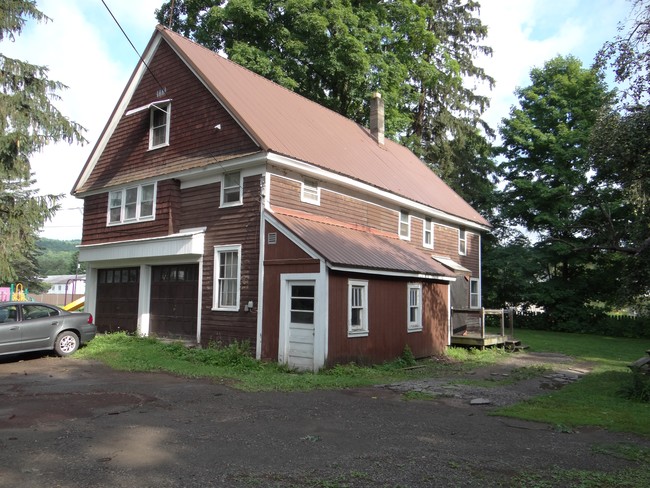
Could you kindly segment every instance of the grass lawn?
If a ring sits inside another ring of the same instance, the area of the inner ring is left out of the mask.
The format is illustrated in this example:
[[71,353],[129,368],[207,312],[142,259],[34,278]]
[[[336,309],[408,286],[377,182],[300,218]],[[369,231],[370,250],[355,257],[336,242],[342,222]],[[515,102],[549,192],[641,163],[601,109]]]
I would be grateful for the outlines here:
[[650,437],[650,403],[624,399],[620,394],[620,390],[632,382],[632,374],[627,366],[635,360],[643,356],[650,347],[650,340],[605,337],[601,336],[526,330],[518,330],[516,336],[534,352],[549,352],[565,354],[595,364],[594,371],[580,380],[557,391],[519,404],[499,409],[495,414],[551,423],[561,430],[570,430],[584,426],[598,426],[614,431],[632,432]]

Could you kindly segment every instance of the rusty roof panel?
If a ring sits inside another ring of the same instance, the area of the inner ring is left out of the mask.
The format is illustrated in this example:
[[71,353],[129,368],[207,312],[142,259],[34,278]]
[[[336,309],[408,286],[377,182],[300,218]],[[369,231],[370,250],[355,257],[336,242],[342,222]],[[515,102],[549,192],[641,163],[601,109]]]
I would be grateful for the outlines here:
[[309,217],[305,214],[298,217],[290,212],[284,213],[277,208],[273,216],[325,259],[330,266],[359,268],[371,271],[384,271],[440,277],[451,277],[455,275],[426,253],[415,248],[402,240],[375,233],[367,232],[358,228],[341,222],[336,224],[330,219],[324,220],[316,216]]

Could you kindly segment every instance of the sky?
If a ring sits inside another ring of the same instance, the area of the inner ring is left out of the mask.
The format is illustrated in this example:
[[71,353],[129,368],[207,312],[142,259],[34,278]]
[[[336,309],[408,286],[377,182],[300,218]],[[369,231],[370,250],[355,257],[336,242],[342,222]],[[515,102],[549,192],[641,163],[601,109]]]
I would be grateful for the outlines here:
[[[138,56],[113,20],[101,0],[37,0],[37,7],[53,20],[46,23],[29,22],[21,35],[12,42],[6,39],[0,42],[0,54],[49,67],[49,78],[64,83],[69,88],[60,93],[63,99],[55,104],[64,115],[85,127],[86,145],[58,143],[47,147],[30,159],[40,194],[65,194],[60,210],[41,232],[42,237],[65,240],[80,239],[82,232],[83,202],[69,195],[73,186],[138,61]],[[556,55],[575,55],[588,67],[603,43],[617,35],[617,25],[628,17],[630,5],[629,0],[481,0],[480,20],[488,27],[488,37],[483,43],[493,48],[493,56],[476,60],[496,81],[496,85],[490,92],[484,84],[475,88],[492,99],[484,118],[495,129],[516,102],[515,88],[529,85],[529,72],[534,67],[540,67]],[[164,0],[104,0],[138,51],[142,53],[153,33],[156,23],[154,12]]]

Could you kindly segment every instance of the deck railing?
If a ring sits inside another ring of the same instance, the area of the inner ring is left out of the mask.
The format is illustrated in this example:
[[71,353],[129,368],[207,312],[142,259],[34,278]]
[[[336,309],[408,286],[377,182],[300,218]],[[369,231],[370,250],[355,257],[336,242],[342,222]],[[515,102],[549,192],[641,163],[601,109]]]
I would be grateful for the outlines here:
[[505,325],[505,316],[508,315],[509,329],[509,336],[514,337],[513,327],[514,317],[514,313],[513,309],[485,309],[487,308],[472,309],[452,308],[452,318],[454,314],[466,314],[476,316],[479,322],[480,338],[486,338],[486,321],[485,319],[486,315],[494,315],[500,317],[500,333],[502,336],[506,336]]

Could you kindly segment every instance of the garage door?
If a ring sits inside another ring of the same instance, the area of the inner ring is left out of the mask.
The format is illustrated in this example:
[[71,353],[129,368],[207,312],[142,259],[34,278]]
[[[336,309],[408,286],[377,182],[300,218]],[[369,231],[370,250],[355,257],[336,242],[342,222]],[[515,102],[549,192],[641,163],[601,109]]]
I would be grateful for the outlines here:
[[124,268],[102,269],[98,270],[97,301],[95,316],[95,322],[100,332],[125,331],[135,333],[137,329],[139,281],[139,268],[133,267],[131,268]]
[[150,334],[163,337],[195,340],[197,335],[198,280],[198,264],[189,264],[187,265],[169,265],[152,267],[152,277],[150,311]]

